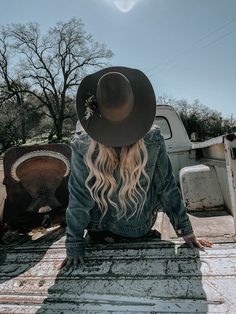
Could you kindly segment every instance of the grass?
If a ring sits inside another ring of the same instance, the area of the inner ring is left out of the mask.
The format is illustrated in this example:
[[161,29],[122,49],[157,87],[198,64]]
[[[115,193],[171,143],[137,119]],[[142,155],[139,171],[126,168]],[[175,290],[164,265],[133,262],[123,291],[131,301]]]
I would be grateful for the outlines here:
[[[33,138],[27,140],[25,144],[22,144],[22,146],[34,145],[47,144],[49,143],[48,140],[48,135],[46,134],[41,134],[43,135],[33,137]],[[71,140],[74,134],[74,131],[70,133],[72,134],[63,137],[63,143],[65,142],[69,143]],[[52,143],[57,143],[56,138],[57,137],[53,137],[52,142],[49,142]]]
[[[36,136],[30,139],[27,139],[26,143],[19,145],[19,147],[23,146],[38,145],[54,143],[59,143],[61,142],[58,142],[56,141],[56,137],[53,137],[53,141],[49,143],[48,140],[48,135],[47,133],[43,133],[38,136]],[[69,144],[72,139],[73,136],[75,131],[71,131],[71,134],[63,137],[63,141],[60,143],[66,143],[64,144]],[[3,157],[5,152],[1,152],[3,153],[0,153],[0,161]],[[11,147],[15,147],[14,145]]]

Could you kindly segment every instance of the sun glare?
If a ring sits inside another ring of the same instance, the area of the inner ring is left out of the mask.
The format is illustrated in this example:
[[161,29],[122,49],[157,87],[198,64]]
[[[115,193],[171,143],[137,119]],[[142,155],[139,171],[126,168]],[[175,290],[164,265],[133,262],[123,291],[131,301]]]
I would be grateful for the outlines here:
[[116,7],[121,11],[121,12],[126,13],[132,10],[134,7],[137,1],[133,0],[115,0],[114,2]]
[[135,6],[139,0],[105,0],[106,3],[114,7],[120,11],[120,12],[125,13],[130,12]]

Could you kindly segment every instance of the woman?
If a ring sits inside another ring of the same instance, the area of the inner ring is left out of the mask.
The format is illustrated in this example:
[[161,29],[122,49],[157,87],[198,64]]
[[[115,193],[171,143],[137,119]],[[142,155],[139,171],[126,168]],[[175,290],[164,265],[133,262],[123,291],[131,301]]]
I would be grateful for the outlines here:
[[171,163],[167,154],[164,140],[159,128],[153,124],[156,112],[156,99],[151,83],[141,71],[124,67],[111,67],[97,72],[84,78],[79,87],[76,101],[78,117],[82,127],[71,143],[72,152],[71,163],[71,172],[68,185],[69,191],[69,203],[66,213],[67,226],[66,231],[66,248],[67,256],[61,266],[67,269],[72,265],[75,269],[83,260],[85,245],[84,232],[86,228],[92,237],[102,235],[107,242],[112,241],[118,237],[138,238],[147,234],[155,222],[159,203],[168,216],[178,236],[183,238],[191,247],[213,246],[208,240],[197,240],[195,236],[172,171]]

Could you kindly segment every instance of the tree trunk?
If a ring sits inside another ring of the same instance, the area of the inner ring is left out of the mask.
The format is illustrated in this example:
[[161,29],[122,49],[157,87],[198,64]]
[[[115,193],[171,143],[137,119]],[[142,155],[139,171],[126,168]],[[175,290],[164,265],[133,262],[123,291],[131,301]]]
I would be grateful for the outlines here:
[[26,142],[26,127],[24,119],[24,117],[21,121],[21,136],[22,144],[25,144]]
[[61,141],[63,136],[62,130],[63,128],[63,121],[62,117],[59,117],[59,118],[56,124],[56,131],[57,141]]

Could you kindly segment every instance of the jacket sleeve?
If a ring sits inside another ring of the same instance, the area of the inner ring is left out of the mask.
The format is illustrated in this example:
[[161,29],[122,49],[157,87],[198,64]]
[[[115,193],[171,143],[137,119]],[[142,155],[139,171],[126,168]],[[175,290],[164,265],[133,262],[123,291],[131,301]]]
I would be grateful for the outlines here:
[[177,185],[175,177],[173,173],[172,166],[168,155],[166,151],[166,147],[165,142],[163,136],[159,133],[159,142],[160,148],[159,153],[157,159],[157,173],[156,180],[160,180],[161,185],[162,187],[160,191],[158,191],[159,196],[159,200],[162,208],[169,218],[172,225],[178,237],[183,237],[188,235],[193,234],[193,229],[189,217],[187,213],[187,209],[184,205],[181,193]]
[[90,210],[94,207],[95,203],[85,185],[85,181],[87,177],[88,173],[87,168],[83,159],[83,155],[79,148],[79,139],[75,138],[71,143],[71,172],[69,178],[68,184],[69,196],[69,202],[68,206],[66,210],[66,221],[67,225],[66,230],[66,238],[65,243],[67,256],[76,257],[80,257],[84,256],[85,246],[84,232],[90,220]]

